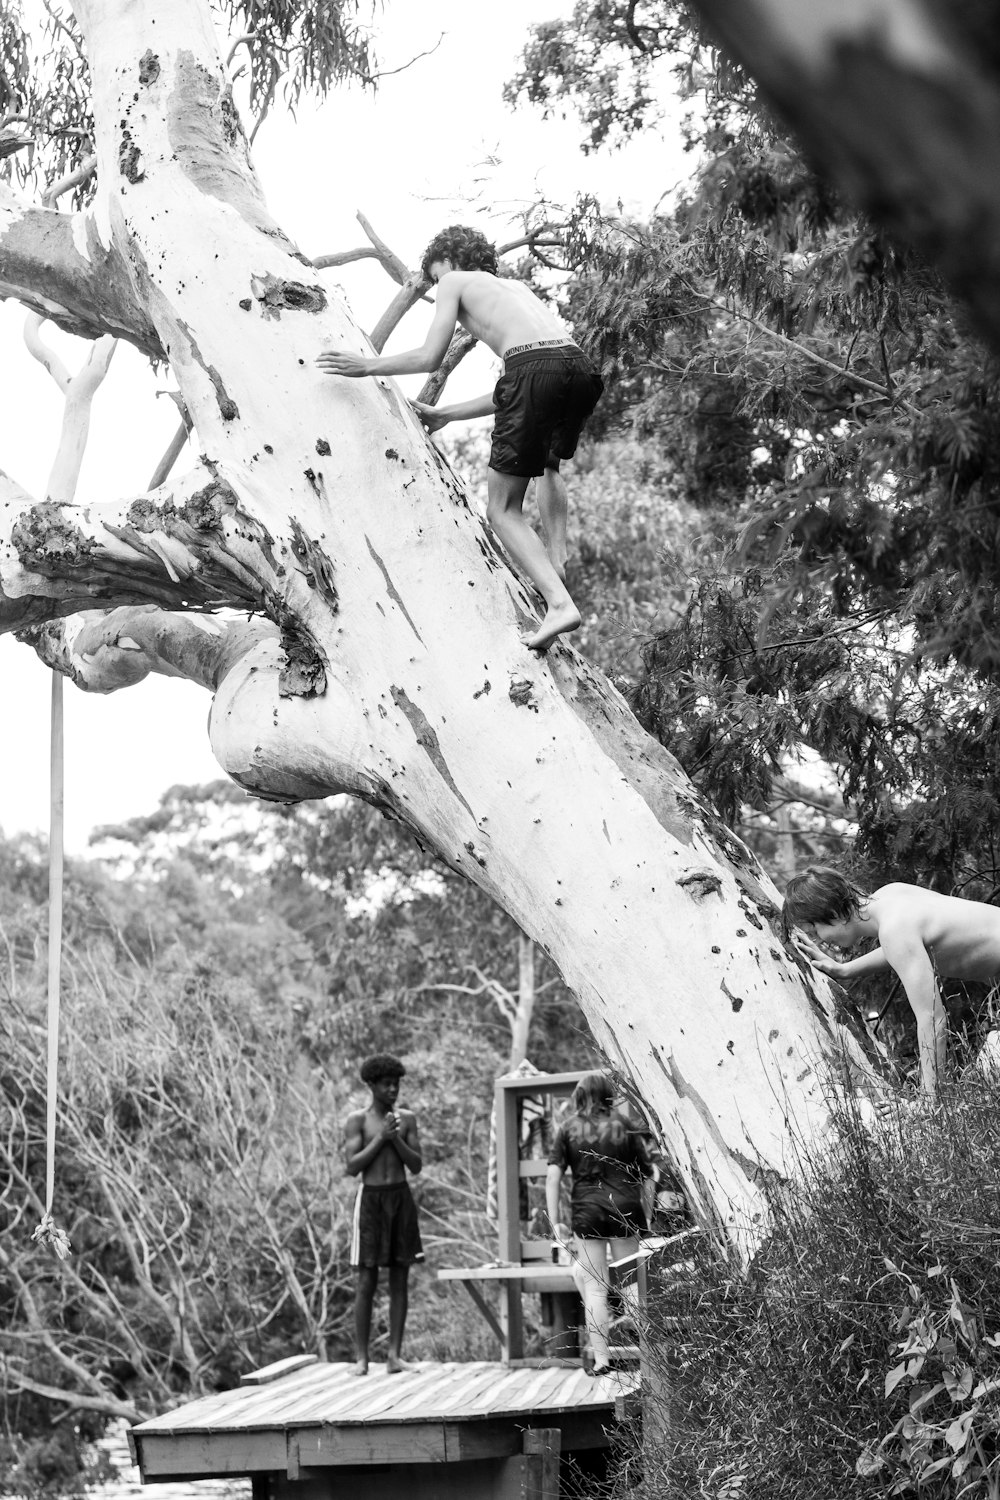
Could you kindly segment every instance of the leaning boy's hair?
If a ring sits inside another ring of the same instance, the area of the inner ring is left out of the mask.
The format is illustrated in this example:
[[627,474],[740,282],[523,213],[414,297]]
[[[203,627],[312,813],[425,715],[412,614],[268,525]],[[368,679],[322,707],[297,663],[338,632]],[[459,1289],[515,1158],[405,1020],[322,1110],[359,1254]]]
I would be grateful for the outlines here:
[[847,921],[858,914],[860,906],[867,903],[871,895],[832,867],[812,865],[790,879],[786,887],[782,911],[782,923],[786,937],[793,925]]
[[369,1085],[378,1080],[385,1078],[401,1078],[407,1072],[401,1060],[390,1054],[375,1054],[365,1059],[360,1068],[360,1078]]
[[426,280],[430,281],[430,266],[437,260],[448,259],[455,268],[468,271],[482,270],[497,276],[499,271],[496,248],[482,233],[470,227],[455,225],[440,231],[427,246],[421,261],[422,274]]

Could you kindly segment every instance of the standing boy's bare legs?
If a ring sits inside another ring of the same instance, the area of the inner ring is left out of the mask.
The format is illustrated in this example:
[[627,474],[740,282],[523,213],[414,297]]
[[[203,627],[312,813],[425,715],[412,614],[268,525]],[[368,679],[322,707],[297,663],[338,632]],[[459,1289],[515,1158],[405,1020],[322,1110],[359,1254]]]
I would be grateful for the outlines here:
[[516,564],[520,567],[543,596],[547,606],[546,614],[539,630],[524,642],[530,649],[545,649],[558,634],[577,629],[581,622],[579,613],[537,534],[523,517],[522,504],[529,480],[524,477],[500,473],[490,467],[488,473],[488,496],[487,519]]
[[567,556],[567,531],[568,495],[565,482],[557,468],[547,466],[542,474],[534,480],[535,496],[544,530],[548,555],[560,579],[565,580]]
[[359,1266],[357,1270],[357,1279],[355,1297],[355,1338],[356,1362],[351,1373],[361,1376],[368,1374],[368,1356],[373,1303],[378,1283],[378,1267]]
[[387,1360],[387,1372],[389,1375],[410,1370],[414,1367],[400,1359],[400,1353],[408,1308],[408,1265],[389,1265],[389,1289],[390,1299],[389,1322],[389,1344]]

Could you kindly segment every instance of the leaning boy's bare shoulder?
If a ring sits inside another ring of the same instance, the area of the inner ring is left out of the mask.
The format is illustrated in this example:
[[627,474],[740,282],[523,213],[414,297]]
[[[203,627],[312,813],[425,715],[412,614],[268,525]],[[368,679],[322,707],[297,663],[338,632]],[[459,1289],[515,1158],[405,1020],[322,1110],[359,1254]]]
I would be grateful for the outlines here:
[[366,1114],[366,1109],[358,1109],[353,1111],[347,1116],[344,1127],[345,1131],[362,1128]]
[[881,914],[894,911],[913,913],[915,909],[933,902],[937,899],[937,894],[924,888],[910,883],[900,882],[891,882],[877,889],[872,895]]

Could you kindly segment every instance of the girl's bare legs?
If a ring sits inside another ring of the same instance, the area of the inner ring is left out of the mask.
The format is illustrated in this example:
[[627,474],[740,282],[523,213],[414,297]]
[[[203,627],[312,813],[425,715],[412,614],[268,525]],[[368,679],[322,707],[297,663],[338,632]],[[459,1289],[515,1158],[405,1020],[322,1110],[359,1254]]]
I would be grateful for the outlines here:
[[608,1366],[610,1361],[609,1338],[610,1317],[608,1303],[609,1282],[606,1239],[583,1239],[576,1235],[573,1246],[575,1255],[573,1276],[584,1304],[585,1324],[593,1356],[595,1370]]
[[[617,1284],[617,1292],[629,1316],[635,1320],[637,1334],[640,1311],[638,1300],[638,1286],[634,1271],[629,1273],[629,1280]],[[609,1260],[612,1265],[621,1260],[636,1253],[639,1245],[638,1237],[611,1238]]]

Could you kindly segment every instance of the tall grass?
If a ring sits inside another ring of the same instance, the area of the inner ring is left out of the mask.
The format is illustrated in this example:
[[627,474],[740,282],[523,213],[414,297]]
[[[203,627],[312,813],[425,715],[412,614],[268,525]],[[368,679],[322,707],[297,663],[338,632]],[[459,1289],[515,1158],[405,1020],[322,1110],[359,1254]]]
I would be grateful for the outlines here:
[[719,1262],[706,1251],[680,1273],[665,1273],[654,1283],[649,1310],[650,1363],[643,1444],[633,1446],[620,1467],[616,1491],[639,1500],[678,1496],[725,1500],[838,1500],[842,1497],[909,1495],[998,1500],[1000,1488],[1000,1081],[975,1075],[948,1087],[937,1100],[902,1101],[874,1119],[864,1115],[851,1096],[839,1096],[835,1131],[825,1157],[807,1160],[795,1185],[772,1192],[773,1230],[748,1270]]

